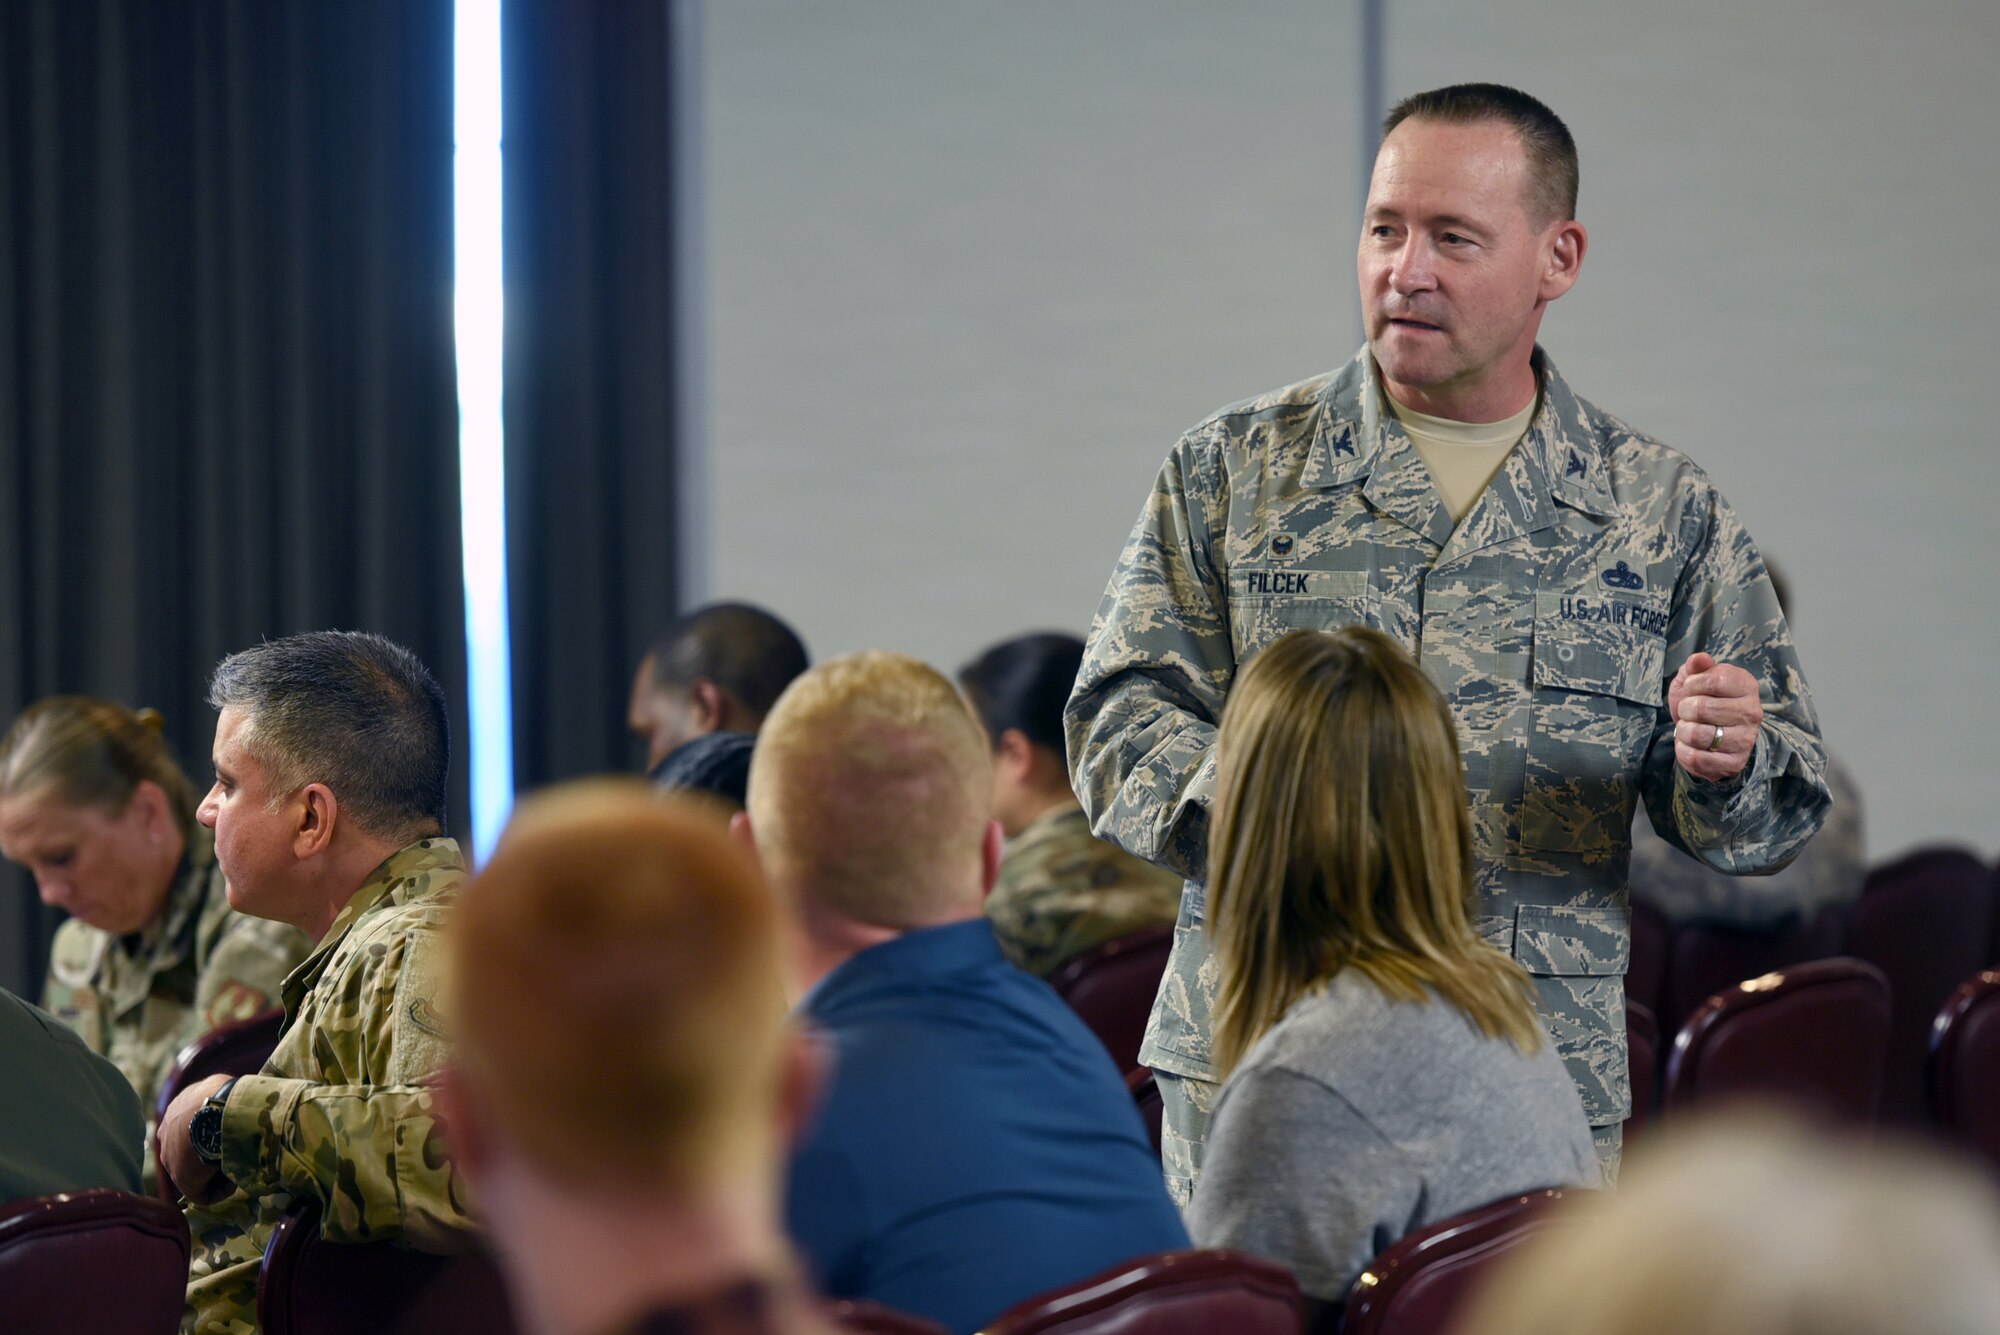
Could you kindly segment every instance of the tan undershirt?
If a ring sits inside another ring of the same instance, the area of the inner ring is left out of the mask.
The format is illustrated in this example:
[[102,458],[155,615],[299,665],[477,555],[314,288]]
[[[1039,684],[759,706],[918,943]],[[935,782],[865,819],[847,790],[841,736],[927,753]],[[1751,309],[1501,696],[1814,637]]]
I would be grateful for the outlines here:
[[1539,402],[1533,399],[1518,413],[1502,421],[1490,423],[1466,423],[1426,415],[1396,403],[1392,396],[1385,395],[1391,410],[1422,456],[1455,524],[1465,517],[1525,432]]

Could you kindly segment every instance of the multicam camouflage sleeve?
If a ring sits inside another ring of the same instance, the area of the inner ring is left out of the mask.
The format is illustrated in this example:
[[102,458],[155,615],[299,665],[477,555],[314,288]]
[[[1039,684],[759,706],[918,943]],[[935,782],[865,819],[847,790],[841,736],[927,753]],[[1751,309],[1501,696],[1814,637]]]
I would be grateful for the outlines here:
[[[468,1250],[473,1244],[460,1184],[444,1156],[431,1093],[426,1087],[327,1086],[265,1077],[243,1077],[231,1094],[224,1130],[233,1151],[225,1151],[224,1172],[252,1195],[280,1191],[317,1198],[322,1206],[321,1227],[328,1239],[343,1242],[399,1241],[420,1250],[439,1252]],[[257,1135],[236,1135],[246,1124],[258,1127]]]
[[339,995],[349,1003],[322,1017],[319,1042],[337,1049],[335,1066],[382,1082],[334,1084],[264,1075],[242,1077],[232,1091],[224,1116],[224,1172],[247,1194],[311,1195],[321,1202],[323,1233],[337,1242],[396,1241],[427,1251],[460,1251],[474,1244],[460,1182],[444,1154],[431,1091],[422,1083],[446,1060],[445,1035],[435,1013],[435,933],[428,925],[387,936],[380,953],[356,952],[366,963],[340,982]]

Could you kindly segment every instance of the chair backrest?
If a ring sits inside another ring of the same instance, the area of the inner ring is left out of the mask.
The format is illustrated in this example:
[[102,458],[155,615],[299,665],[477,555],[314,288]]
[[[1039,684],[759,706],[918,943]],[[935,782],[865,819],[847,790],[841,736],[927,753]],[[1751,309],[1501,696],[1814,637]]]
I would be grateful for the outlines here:
[[279,1223],[267,1245],[257,1287],[258,1314],[264,1335],[510,1335],[517,1331],[498,1267],[485,1255],[429,1255],[386,1243],[330,1244],[320,1235],[318,1202],[308,1200],[294,1207]]
[[1162,1154],[1163,1098],[1153,1071],[1143,1066],[1126,1073],[1127,1090],[1132,1093],[1156,1155]]
[[1677,1032],[1694,1010],[1713,995],[1737,983],[1800,963],[1838,954],[1838,922],[1824,915],[1807,922],[1790,922],[1773,931],[1693,923],[1674,929],[1668,947],[1659,1005],[1654,1012],[1666,1033]]
[[1209,1335],[1215,1331],[1239,1335],[1298,1335],[1303,1321],[1303,1302],[1292,1274],[1285,1267],[1264,1259],[1222,1250],[1189,1250],[1138,1257],[1078,1283],[1019,1303],[982,1327],[983,1335],[1034,1335],[1040,1333],[1123,1335]]
[[1725,989],[1699,1006],[1676,1037],[1666,1070],[1663,1107],[1670,1111],[1744,1095],[1781,1099],[1844,1120],[1871,1122],[1880,1107],[1891,1010],[1890,986],[1879,969],[1863,961],[1841,957],[1796,965]]
[[0,1204],[0,1329],[13,1335],[168,1335],[177,1330],[184,1301],[191,1242],[182,1213],[159,1200],[112,1190],[86,1190]]
[[1655,1113],[1659,1080],[1659,1029],[1652,1012],[1641,1004],[1628,998],[1626,1008],[1631,1110],[1623,1126],[1623,1137],[1626,1150],[1630,1149],[1641,1128]]
[[1981,1155],[1996,1171],[2000,1171],[2000,970],[1983,970],[1956,989],[1935,1019],[1930,1057],[1930,1095],[1935,1121],[1950,1137]]
[[1669,945],[1673,930],[1662,914],[1650,904],[1634,896],[1631,901],[1630,940],[1625,986],[1626,999],[1638,1002],[1657,1016],[1661,1011]]
[[1891,983],[1893,1006],[1882,1120],[1907,1126],[1928,1122],[1926,1071],[1932,1022],[1959,983],[1987,966],[1994,910],[1991,868],[1962,849],[1934,848],[1921,850],[1871,872],[1850,924],[1848,952],[1879,967]]
[[940,1324],[899,1310],[863,1300],[826,1300],[818,1306],[822,1317],[838,1330],[856,1332],[862,1335],[948,1335],[947,1328]]
[[1123,1072],[1136,1067],[1146,1025],[1173,945],[1173,927],[1162,924],[1113,939],[1068,962],[1050,977],[1051,985],[1097,1035]]
[[284,1013],[280,1006],[210,1031],[183,1047],[161,1089],[154,1112],[159,1116],[185,1087],[215,1074],[242,1075],[259,1073],[277,1043]]
[[[183,1047],[161,1088],[154,1115],[163,1119],[167,1108],[184,1088],[216,1074],[236,1076],[259,1073],[275,1047],[285,1014],[280,1006],[210,1031]],[[160,1159],[159,1148],[155,1143],[156,1193],[169,1204],[177,1203],[177,1193]]]
[[1348,1291],[1341,1335],[1443,1335],[1467,1300],[1511,1251],[1549,1225],[1554,1204],[1577,1193],[1573,1190],[1549,1189],[1504,1199],[1444,1220],[1406,1236],[1376,1257]]

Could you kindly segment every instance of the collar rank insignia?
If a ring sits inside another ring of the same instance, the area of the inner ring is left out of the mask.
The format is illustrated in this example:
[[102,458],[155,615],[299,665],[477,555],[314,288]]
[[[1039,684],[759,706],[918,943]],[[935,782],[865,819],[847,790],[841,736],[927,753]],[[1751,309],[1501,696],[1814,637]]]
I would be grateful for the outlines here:
[[1586,473],[1585,465],[1573,449],[1569,451],[1564,473],[1565,477],[1583,477]]
[[1344,432],[1332,441],[1332,451],[1335,456],[1344,455],[1350,457],[1357,457],[1351,432]]

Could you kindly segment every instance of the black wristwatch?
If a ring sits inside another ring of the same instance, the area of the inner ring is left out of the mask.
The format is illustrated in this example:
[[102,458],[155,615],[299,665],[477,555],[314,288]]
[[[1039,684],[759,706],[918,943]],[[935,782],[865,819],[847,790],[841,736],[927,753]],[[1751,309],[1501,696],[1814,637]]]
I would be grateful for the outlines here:
[[232,1077],[203,1103],[191,1118],[189,1132],[191,1146],[199,1158],[210,1164],[220,1163],[222,1152],[223,1111],[236,1079]]

